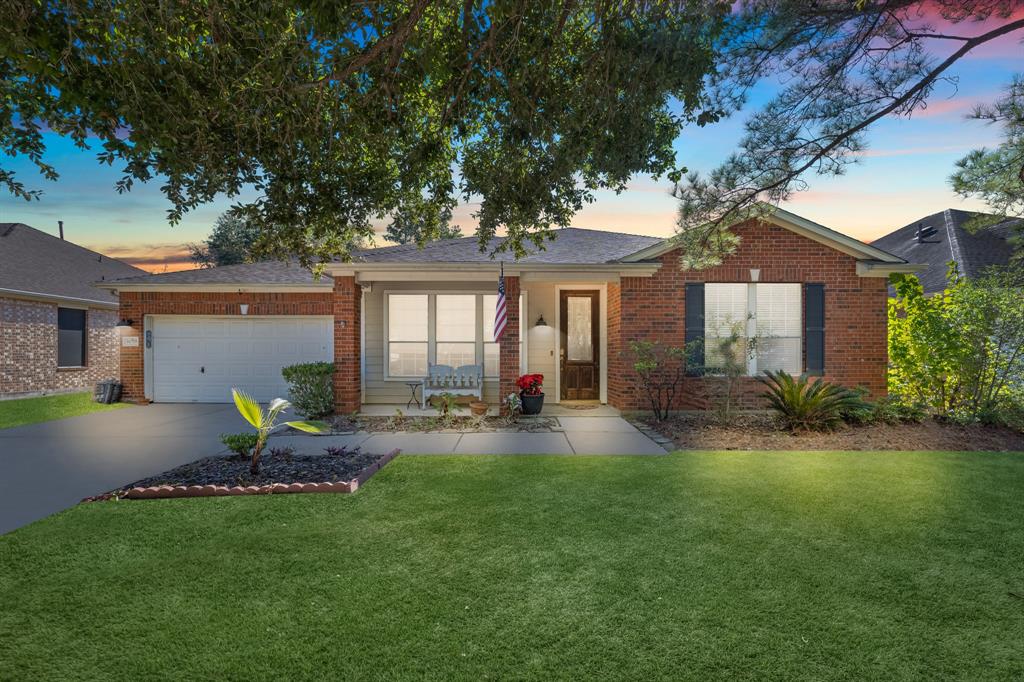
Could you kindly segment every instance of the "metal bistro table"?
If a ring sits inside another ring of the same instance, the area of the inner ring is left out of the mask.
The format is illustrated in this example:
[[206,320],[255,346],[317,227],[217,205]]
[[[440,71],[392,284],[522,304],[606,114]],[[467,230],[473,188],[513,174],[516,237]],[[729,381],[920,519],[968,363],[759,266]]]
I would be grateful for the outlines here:
[[411,399],[406,403],[406,408],[409,409],[410,405],[416,405],[417,407],[421,404],[417,398],[416,393],[417,388],[422,387],[422,381],[417,381],[415,382],[406,382],[406,384],[409,388],[411,393]]

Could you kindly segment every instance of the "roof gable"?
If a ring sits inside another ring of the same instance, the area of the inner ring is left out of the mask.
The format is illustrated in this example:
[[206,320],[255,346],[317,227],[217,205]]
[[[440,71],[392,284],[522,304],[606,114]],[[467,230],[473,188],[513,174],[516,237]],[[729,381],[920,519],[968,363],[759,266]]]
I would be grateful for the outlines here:
[[145,274],[143,270],[20,223],[0,223],[0,289],[43,298],[51,297],[109,304],[116,304],[118,298],[110,292],[93,286],[93,282],[117,279],[122,277]]
[[[777,207],[768,207],[768,213],[760,219],[816,241],[860,260],[894,264],[904,264],[908,262],[898,256],[871,245],[866,244],[849,236]],[[663,240],[660,244],[652,246],[623,258],[621,262],[637,262],[658,257],[679,247],[673,240]]]

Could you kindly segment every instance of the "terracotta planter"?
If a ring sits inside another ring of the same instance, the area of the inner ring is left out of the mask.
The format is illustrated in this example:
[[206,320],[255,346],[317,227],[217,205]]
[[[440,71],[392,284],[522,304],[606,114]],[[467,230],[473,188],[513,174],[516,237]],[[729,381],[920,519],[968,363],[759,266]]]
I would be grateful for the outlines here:
[[522,415],[539,415],[542,409],[544,400],[544,394],[532,395],[521,393],[520,396],[522,403]]
[[488,405],[486,402],[478,401],[474,401],[469,403],[470,410],[473,416],[485,416],[488,411]]

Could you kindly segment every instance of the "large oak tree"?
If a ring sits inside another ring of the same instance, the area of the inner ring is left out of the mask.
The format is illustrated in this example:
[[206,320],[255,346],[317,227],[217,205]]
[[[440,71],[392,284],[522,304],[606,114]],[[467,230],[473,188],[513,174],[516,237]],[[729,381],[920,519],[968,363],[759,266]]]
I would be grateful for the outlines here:
[[[267,256],[299,255],[307,261],[347,255],[348,245],[369,234],[371,221],[400,215],[403,225],[423,225],[417,242],[437,236],[446,213],[461,199],[479,200],[478,233],[482,243],[500,227],[508,231],[507,247],[518,255],[530,240],[540,243],[604,187],[621,191],[634,173],[679,179],[672,144],[684,123],[710,120],[702,93],[705,77],[714,70],[713,46],[730,4],[711,0],[503,0],[342,2],[307,0],[7,0],[0,9],[0,146],[6,153],[25,155],[51,180],[58,174],[45,158],[46,129],[70,137],[80,145],[99,144],[99,161],[124,168],[118,190],[127,191],[138,181],[162,182],[172,224],[200,204],[255,188],[255,201],[237,201],[232,214],[261,230],[256,249]],[[0,168],[0,183],[19,197],[34,198],[40,189]]]

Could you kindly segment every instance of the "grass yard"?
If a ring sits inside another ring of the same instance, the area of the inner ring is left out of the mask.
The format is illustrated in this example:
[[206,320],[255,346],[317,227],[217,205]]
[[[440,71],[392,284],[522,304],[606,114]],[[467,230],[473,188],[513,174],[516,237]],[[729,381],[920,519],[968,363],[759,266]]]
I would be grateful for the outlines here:
[[91,393],[85,392],[0,401],[0,429],[54,420],[125,407],[122,402],[108,405],[94,402]]
[[317,679],[551,679],[1020,679],[1024,672],[1024,453],[688,453],[659,457],[399,457],[354,496],[318,495],[109,502],[83,505],[0,538],[0,679]]

